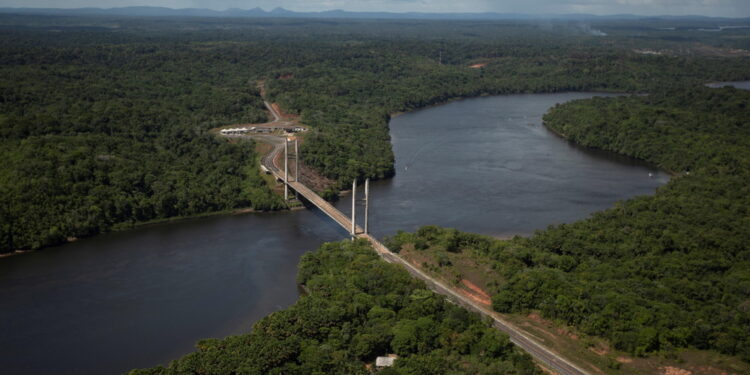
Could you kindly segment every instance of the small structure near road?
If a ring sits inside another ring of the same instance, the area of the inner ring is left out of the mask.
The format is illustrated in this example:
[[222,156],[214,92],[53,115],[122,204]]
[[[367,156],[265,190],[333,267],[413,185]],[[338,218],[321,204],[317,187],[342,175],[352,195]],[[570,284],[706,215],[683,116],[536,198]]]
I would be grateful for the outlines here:
[[276,126],[268,128],[274,131],[282,131],[288,133],[293,133],[302,132],[306,130],[304,127],[298,126]]
[[288,133],[294,133],[303,132],[307,130],[306,128],[299,126],[254,126],[249,128],[245,127],[221,129],[220,132],[223,135],[238,135],[250,133],[271,133],[275,131],[282,131]]
[[392,367],[397,357],[397,356],[392,354],[388,356],[385,356],[377,357],[375,363],[375,367],[377,368]]
[[237,134],[245,134],[249,132],[252,132],[256,130],[256,127],[247,128],[243,127],[244,128],[233,128],[223,129],[219,132],[224,135]]

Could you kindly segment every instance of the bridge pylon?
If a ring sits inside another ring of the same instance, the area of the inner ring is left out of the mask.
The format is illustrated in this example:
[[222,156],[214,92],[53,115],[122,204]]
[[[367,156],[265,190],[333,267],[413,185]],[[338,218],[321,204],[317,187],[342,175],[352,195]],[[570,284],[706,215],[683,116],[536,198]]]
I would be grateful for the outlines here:
[[[284,200],[287,201],[289,200],[289,163],[290,159],[289,154],[289,139],[284,136],[284,176],[283,180],[284,184]],[[296,138],[294,141],[294,158],[295,164],[294,169],[294,182],[299,182],[299,150],[298,141]],[[299,192],[295,190],[295,199],[299,200]]]
[[[353,239],[357,235],[356,218],[357,190],[357,183],[355,178],[352,185],[352,205],[351,228],[350,233]],[[369,177],[365,181],[364,196],[365,196],[363,201],[365,205],[364,214],[364,228],[362,233],[369,234]]]

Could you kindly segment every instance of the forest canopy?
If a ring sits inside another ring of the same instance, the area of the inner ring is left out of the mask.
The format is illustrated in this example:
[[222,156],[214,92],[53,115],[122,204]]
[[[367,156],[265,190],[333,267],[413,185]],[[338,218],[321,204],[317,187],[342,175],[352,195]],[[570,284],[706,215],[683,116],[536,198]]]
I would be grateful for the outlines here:
[[[432,227],[392,239],[394,250],[406,242],[418,248],[438,247],[447,252],[475,252],[492,263],[505,282],[494,286],[493,307],[500,312],[540,311],[543,315],[610,340],[616,348],[639,356],[684,348],[713,349],[750,360],[750,255],[746,244],[750,242],[749,93],[736,90],[703,88],[706,82],[750,79],[748,29],[709,34],[662,20],[598,25],[608,36],[594,36],[569,23],[380,21],[89,18],[0,15],[0,248],[0,252],[39,248],[151,220],[251,207],[267,211],[286,207],[260,177],[252,142],[229,143],[208,132],[216,126],[267,121],[257,82],[265,78],[269,97],[312,128],[302,148],[306,162],[342,186],[353,179],[386,178],[394,173],[388,123],[390,115],[462,97],[514,93],[594,90],[652,95],[578,101],[554,108],[544,119],[548,127],[576,143],[641,158],[675,173],[675,179],[652,196],[632,199],[580,222],[552,227],[531,237],[504,241]],[[133,374],[232,373],[362,373],[376,355],[395,353],[400,357],[392,373],[539,373],[529,358],[475,316],[438,298],[396,267],[379,261],[365,243],[328,244],[303,259],[298,279],[311,293],[291,308],[265,318],[247,335],[200,341],[197,351],[162,368],[135,370]]]

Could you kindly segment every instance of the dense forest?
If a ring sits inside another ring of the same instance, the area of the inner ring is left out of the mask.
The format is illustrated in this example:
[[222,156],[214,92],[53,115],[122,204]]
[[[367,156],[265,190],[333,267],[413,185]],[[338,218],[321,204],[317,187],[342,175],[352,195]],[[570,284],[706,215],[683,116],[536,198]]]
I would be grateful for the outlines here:
[[0,156],[4,162],[0,171],[0,252],[35,248],[63,242],[68,238],[93,235],[118,225],[246,207],[264,210],[281,208],[285,204],[267,188],[257,169],[252,144],[230,144],[207,133],[211,127],[240,122],[264,122],[267,118],[254,78],[237,64],[219,57],[220,52],[207,47],[204,54],[194,53],[200,46],[146,43],[115,45],[97,43],[79,48],[73,40],[61,47],[36,40],[34,33],[17,41],[6,34],[0,58]]
[[395,353],[398,357],[393,367],[377,372],[383,374],[441,375],[446,374],[542,374],[528,355],[516,348],[508,337],[474,314],[452,304],[425,288],[423,283],[414,279],[401,267],[383,262],[365,240],[324,244],[318,251],[305,254],[300,264],[298,282],[306,286],[308,293],[290,308],[275,313],[256,323],[249,334],[220,339],[202,340],[197,345],[197,351],[172,362],[169,366],[131,371],[131,375],[167,374],[369,374],[376,357]]
[[[0,208],[0,252],[41,247],[146,221],[247,207],[270,210],[286,207],[261,179],[252,142],[229,143],[207,132],[216,126],[267,121],[256,81],[265,79],[271,99],[312,127],[303,147],[304,161],[343,186],[356,178],[386,178],[394,173],[388,126],[389,115],[462,97],[510,93],[591,90],[653,94],[579,101],[554,108],[544,119],[548,127],[574,142],[647,160],[675,173],[675,179],[652,196],[632,199],[580,222],[552,227],[531,237],[505,241],[433,227],[395,237],[388,243],[396,250],[404,246],[478,255],[490,262],[503,282],[492,285],[494,309],[501,312],[540,311],[543,315],[610,340],[616,348],[639,356],[683,348],[714,349],[750,361],[750,256],[748,252],[750,177],[750,94],[736,90],[703,88],[707,81],[750,79],[750,59],[733,49],[748,48],[748,29],[710,35],[688,28],[666,31],[664,21],[595,25],[607,32],[591,34],[588,27],[561,22],[424,22],[324,20],[138,19],[11,16],[0,15]],[[540,371],[502,335],[475,316],[435,296],[402,270],[380,261],[364,242],[331,243],[303,258],[298,279],[310,292],[294,306],[263,319],[246,335],[200,341],[197,351],[165,367],[133,371],[137,374],[208,373],[366,373],[375,356],[394,353],[401,357],[387,374],[502,373],[535,374]]]
[[[258,174],[251,144],[228,144],[206,132],[216,126],[267,120],[255,82],[265,78],[270,97],[287,111],[300,114],[303,122],[313,128],[301,150],[307,163],[343,186],[355,178],[385,178],[395,173],[387,123],[391,114],[461,97],[504,93],[596,90],[637,92],[699,84],[708,81],[750,78],[750,66],[746,57],[724,57],[692,49],[697,42],[716,51],[742,47],[748,30],[731,30],[721,35],[682,30],[679,38],[663,29],[665,20],[646,25],[612,25],[608,37],[592,35],[586,27],[565,22],[486,22],[223,19],[177,18],[170,19],[1,15],[0,22],[0,153],[5,161],[0,169],[0,252],[41,247],[145,221],[246,207],[269,211],[286,205],[269,191]],[[665,51],[662,55],[644,55],[632,51],[639,43]]]
[[548,127],[576,143],[641,158],[675,173],[674,178],[654,195],[634,198],[579,222],[552,227],[529,238],[518,237],[507,241],[435,227],[424,227],[414,234],[401,233],[390,240],[391,248],[398,250],[408,245],[417,250],[437,249],[437,257],[441,252],[460,253],[490,262],[499,282],[486,286],[493,290],[492,306],[499,312],[526,312],[537,309],[545,317],[577,327],[584,333],[607,338],[615,348],[639,356],[655,353],[670,353],[682,348],[711,349],[750,361],[750,215],[750,92],[731,88],[715,89],[695,87],[690,90],[672,91],[654,95],[588,99],[556,106],[543,118]]

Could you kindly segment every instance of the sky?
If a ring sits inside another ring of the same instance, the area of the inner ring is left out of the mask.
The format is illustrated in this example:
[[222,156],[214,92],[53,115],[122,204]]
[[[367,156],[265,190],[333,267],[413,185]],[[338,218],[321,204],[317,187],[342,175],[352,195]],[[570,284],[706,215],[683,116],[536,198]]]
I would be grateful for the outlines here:
[[586,13],[599,15],[618,14],[657,15],[694,15],[736,17],[750,17],[750,0],[0,0],[0,7],[29,7],[68,8],[91,7],[106,8],[132,6],[159,6],[173,8],[204,8],[220,10],[231,8],[249,9],[259,7],[268,10],[278,7],[296,11],[317,11],[337,9],[352,11],[423,12],[492,12],[507,13],[552,14]]

